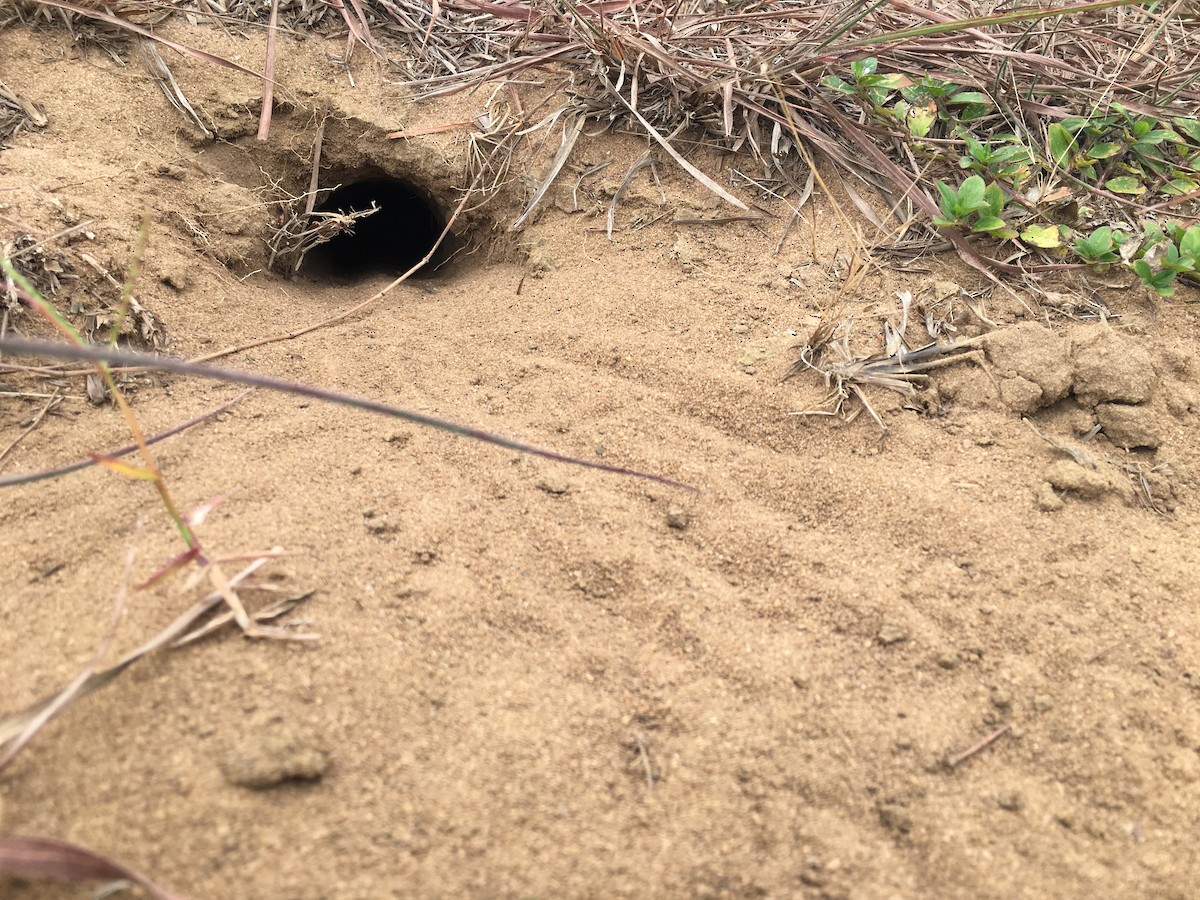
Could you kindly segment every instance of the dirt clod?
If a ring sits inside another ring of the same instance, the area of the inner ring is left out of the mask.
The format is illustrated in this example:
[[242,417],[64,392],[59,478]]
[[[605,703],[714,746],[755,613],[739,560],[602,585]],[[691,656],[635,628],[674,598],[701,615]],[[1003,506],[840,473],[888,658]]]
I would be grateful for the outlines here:
[[1073,374],[1069,343],[1063,336],[1039,323],[1029,322],[998,330],[988,335],[985,344],[988,360],[995,368],[1000,379],[1002,396],[1006,404],[1015,412],[1028,414],[1063,399],[1071,389]]
[[571,491],[571,483],[564,477],[556,475],[547,475],[538,479],[535,484],[537,488],[549,494],[559,496],[567,494]]
[[1072,332],[1070,355],[1074,365],[1074,392],[1081,401],[1093,405],[1105,402],[1135,404],[1150,400],[1158,380],[1151,355],[1133,339],[1122,335],[1110,327],[1077,326]]
[[1036,496],[1036,504],[1041,511],[1048,512],[1052,512],[1060,509],[1065,505],[1063,500],[1056,490],[1054,485],[1047,481],[1045,481],[1038,485]]
[[1118,403],[1102,403],[1097,405],[1095,412],[1098,421],[1104,433],[1114,445],[1124,449],[1149,448],[1153,449],[1159,447],[1162,442],[1161,414],[1150,406]]
[[231,784],[255,790],[269,789],[289,781],[317,781],[324,775],[329,765],[329,756],[314,733],[308,728],[276,718],[249,727],[222,761],[222,769],[226,778]]
[[1083,466],[1070,459],[1059,459],[1047,466],[1043,473],[1045,480],[1056,490],[1069,492],[1083,499],[1093,500],[1111,495],[1128,493],[1127,483],[1114,473],[1110,474],[1107,470],[1094,469]]

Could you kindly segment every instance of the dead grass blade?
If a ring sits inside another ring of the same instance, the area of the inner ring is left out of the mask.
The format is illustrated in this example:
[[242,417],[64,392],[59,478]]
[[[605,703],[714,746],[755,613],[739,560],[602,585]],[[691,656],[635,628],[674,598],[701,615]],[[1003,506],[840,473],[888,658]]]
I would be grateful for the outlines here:
[[0,774],[11,763],[24,747],[47,723],[76,699],[107,654],[125,608],[134,556],[132,549],[127,555],[125,565],[114,602],[113,620],[90,662],[62,692],[52,698],[34,715],[29,719],[21,730],[10,739],[0,745]]
[[31,101],[19,95],[0,82],[0,146],[20,132],[29,128],[44,128],[48,123],[48,119],[42,110]]
[[266,50],[265,54],[263,96],[257,138],[260,142],[268,139],[273,108],[274,78],[278,24],[279,0],[272,0],[270,16],[267,28]]
[[[868,387],[888,389],[909,398],[917,396],[917,388],[927,383],[929,371],[969,359],[978,361],[977,346],[985,341],[986,335],[944,343],[934,342],[913,350],[905,350],[904,335],[911,298],[901,295],[902,315],[900,324],[894,328],[885,322],[885,353],[869,356],[859,356],[850,348],[849,337],[853,327],[853,319],[848,318],[839,322],[832,318],[825,319],[817,327],[784,377],[790,378],[804,371],[812,371],[821,376],[829,392],[818,406],[791,413],[797,415],[843,416],[851,422],[864,409],[886,434],[888,428],[871,404],[865,391]],[[859,401],[859,406],[847,415],[845,404],[853,397]]]
[[[315,591],[309,591],[296,596],[283,598],[268,606],[253,613],[252,617],[256,623],[274,620],[284,615],[314,595]],[[180,638],[170,645],[172,649],[177,649],[211,635],[226,625],[235,620],[235,614],[230,611],[219,615]]]
[[616,210],[620,199],[624,192],[637,174],[641,169],[652,164],[651,152],[647,149],[633,163],[615,192],[608,208],[606,220],[606,229],[607,237],[611,242],[614,228]]
[[631,103],[625,99],[604,73],[600,72],[600,78],[605,88],[643,127],[651,138],[657,143],[691,176],[710,191],[737,208],[748,211],[749,207],[745,203],[723,188],[714,180],[685,159]]
[[82,17],[97,20],[156,42],[168,47],[182,54],[206,63],[221,66],[257,78],[262,78],[261,74],[215,54],[184,45],[154,33],[130,21],[102,11],[71,3],[66,0],[34,0],[38,5],[55,7]]
[[665,477],[604,463],[569,456],[435,417],[395,407],[373,400],[257,374],[208,366],[174,358],[113,348],[75,345],[10,337],[0,337],[0,351],[21,356],[45,356],[57,359],[109,363],[175,373],[278,391],[344,405],[422,425],[508,449],[586,468],[643,479],[691,491],[695,488]]
[[132,868],[108,856],[68,842],[46,838],[0,836],[0,876],[27,879],[47,879],[72,882],[125,880],[133,883],[157,900],[187,900],[183,895],[162,888]]
[[[0,488],[30,483],[69,474],[96,464],[95,459],[91,458],[72,464],[36,472],[0,477]],[[228,403],[167,430],[146,439],[145,444],[151,445],[171,437],[229,410],[252,392],[244,391]],[[136,443],[100,455],[110,459],[127,455],[140,449]]]
[[561,144],[547,174],[519,217],[509,228],[514,231],[520,230],[548,192],[567,161],[574,146],[584,127],[585,119],[583,115],[577,115],[572,124],[564,123]]
[[[142,658],[170,644],[191,630],[197,622],[225,600],[220,593],[214,591],[194,604],[157,635],[120,659],[117,663],[103,670],[88,672],[85,677],[75,679],[65,690],[34,704],[25,710],[0,721],[0,750],[5,750],[13,740],[17,739],[50,708],[55,707],[50,715],[57,714],[66,704],[57,704],[58,699],[71,690],[69,702],[74,702],[101,689]],[[274,557],[263,557],[252,562],[229,580],[230,586],[237,586]]]
[[211,139],[213,134],[193,108],[158,51],[153,41],[144,38],[139,41],[139,47],[151,73],[172,106],[185,115],[198,127],[206,139]]

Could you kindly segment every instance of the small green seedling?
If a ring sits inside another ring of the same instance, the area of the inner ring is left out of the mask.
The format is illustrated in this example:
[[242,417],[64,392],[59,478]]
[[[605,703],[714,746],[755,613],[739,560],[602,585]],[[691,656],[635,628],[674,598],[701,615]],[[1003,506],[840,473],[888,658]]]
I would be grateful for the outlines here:
[[1119,240],[1110,226],[1103,226],[1095,229],[1089,236],[1076,236],[1073,246],[1076,255],[1086,262],[1095,266],[1102,271],[1110,264],[1119,261]]
[[971,175],[956,190],[939,179],[937,186],[941,196],[940,209],[941,215],[934,217],[935,224],[941,227],[969,227],[974,232],[987,234],[998,239],[1009,239],[1017,237],[1017,233],[1003,220],[1004,194],[996,183],[986,185],[980,175]]
[[1172,296],[1175,291],[1175,282],[1178,276],[1197,278],[1200,274],[1200,224],[1185,229],[1176,223],[1167,223],[1163,228],[1151,222],[1145,226],[1146,238],[1140,251],[1140,257],[1131,263],[1131,267],[1145,286],[1162,296]]
[[960,128],[960,135],[967,151],[959,160],[960,168],[971,170],[999,181],[1008,182],[1016,191],[1030,175],[1030,166],[1034,161],[1032,153],[1013,135],[1000,135],[995,140],[984,143]]
[[877,110],[882,109],[890,93],[913,84],[905,75],[893,74],[877,74],[878,62],[874,56],[851,62],[852,84],[837,76],[831,75],[822,79],[822,84],[842,94],[858,96],[867,100]]

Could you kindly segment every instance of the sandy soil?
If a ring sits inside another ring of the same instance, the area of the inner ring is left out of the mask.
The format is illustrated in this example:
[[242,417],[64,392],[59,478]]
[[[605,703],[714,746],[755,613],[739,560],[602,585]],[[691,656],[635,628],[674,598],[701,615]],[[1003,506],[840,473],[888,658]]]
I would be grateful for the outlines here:
[[[335,326],[224,358],[223,363],[373,397],[555,449],[684,480],[699,494],[553,463],[344,409],[265,392],[161,447],[157,456],[182,507],[228,494],[200,532],[212,552],[231,555],[282,545],[290,555],[265,569],[286,592],[316,592],[291,618],[323,636],[315,645],[244,640],[231,632],[149,659],[51,724],[0,779],[0,832],[61,837],[105,851],[195,898],[288,898],[648,896],[864,898],[1195,897],[1200,819],[1199,346],[1195,291],[1161,302],[1114,274],[1094,284],[1113,318],[1083,320],[996,293],[982,308],[999,326],[976,359],[942,369],[917,404],[872,388],[888,437],[871,421],[789,415],[820,403],[826,389],[816,375],[781,379],[845,276],[854,245],[820,191],[777,257],[786,209],[765,228],[672,224],[725,212],[669,161],[658,165],[664,196],[644,170],[619,205],[613,242],[602,233],[608,202],[644,141],[630,135],[581,138],[571,173],[522,235],[504,233],[527,195],[520,179],[465,223],[484,248]],[[450,205],[465,166],[466,131],[388,142],[384,132],[471,119],[486,92],[413,107],[359,58],[353,88],[323,42],[284,45],[280,76],[290,98],[265,146],[254,141],[260,84],[168,54],[186,96],[221,136],[209,143],[170,106],[135,54],[125,68],[63,34],[11,28],[0,34],[0,81],[44,106],[50,124],[0,151],[0,239],[46,235],[91,219],[63,254],[77,275],[55,297],[61,307],[101,313],[119,294],[82,260],[83,253],[122,280],[145,209],[153,223],[139,300],[161,326],[168,351],[188,358],[302,326],[351,307],[388,281],[287,280],[260,272],[269,180],[306,180],[320,101],[333,104],[325,154],[334,179],[369,170],[418,178]],[[140,581],[181,548],[150,488],[97,469],[4,492],[0,520],[0,708],[15,712],[69,682],[106,632],[126,550],[135,546]],[[907,270],[882,260],[846,299],[863,353],[880,350],[882,319],[897,321],[901,289],[968,335],[984,330],[955,294],[979,283],[952,260],[924,260]],[[3,369],[3,389],[71,394],[3,460],[3,474],[48,467],[128,442],[118,412],[86,402],[82,376],[48,382]],[[128,379],[135,410],[148,431],[162,430],[234,397],[233,386],[144,374]],[[174,584],[133,595],[113,652],[135,647],[193,601]],[[259,40],[197,30],[184,36],[253,67],[262,64]],[[0,446],[24,432],[45,399],[0,399]],[[89,889],[0,882],[4,898],[89,897]],[[536,179],[558,144],[558,132],[514,162]],[[1052,440],[1085,450],[1098,466],[1087,469],[1022,423],[1022,413]],[[1008,732],[955,767],[946,761],[1008,724]],[[579,166],[613,161],[573,194]],[[9,329],[39,335],[45,328],[14,313]],[[710,173],[747,162],[697,155]],[[1068,307],[1083,284],[1050,284]]]

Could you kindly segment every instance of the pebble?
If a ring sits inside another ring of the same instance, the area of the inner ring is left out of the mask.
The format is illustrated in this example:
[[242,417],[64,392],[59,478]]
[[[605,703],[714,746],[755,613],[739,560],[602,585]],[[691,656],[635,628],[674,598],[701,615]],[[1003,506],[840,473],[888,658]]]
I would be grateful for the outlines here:
[[1069,344],[1065,338],[1040,323],[1028,322],[988,334],[984,344],[988,359],[999,372],[1002,400],[1016,412],[1027,414],[1054,403],[1066,396],[1072,385],[1072,367]]
[[998,796],[997,801],[1000,808],[1007,811],[1014,812],[1018,812],[1023,808],[1023,803],[1020,795],[1013,793],[1006,793]]
[[738,365],[746,367],[753,367],[768,360],[770,355],[769,351],[763,348],[753,348],[747,350],[738,360]]
[[880,822],[885,828],[900,834],[907,834],[912,830],[914,822],[906,807],[902,802],[892,799],[884,799],[877,804],[877,811]]
[[227,780],[234,785],[255,790],[263,790],[291,781],[318,781],[328,769],[329,757],[314,734],[308,729],[276,717],[249,727],[223,762],[222,769]]
[[161,283],[179,293],[186,291],[192,285],[192,280],[190,275],[186,269],[169,266],[164,266],[160,278]]
[[570,492],[570,484],[564,477],[551,475],[539,479],[536,483],[537,488],[547,493],[554,495],[564,495]]
[[1034,706],[1037,711],[1043,713],[1050,711],[1054,705],[1054,700],[1050,695],[1044,694],[1040,694],[1034,697]]
[[667,511],[666,516],[666,523],[670,528],[678,530],[683,530],[687,528],[690,523],[690,514],[680,506],[670,506]]
[[900,625],[893,623],[885,623],[880,629],[876,637],[876,641],[883,646],[890,646],[907,640],[909,636],[908,631]]
[[956,669],[959,665],[959,661],[956,653],[950,650],[944,650],[939,652],[935,658],[935,663],[941,668],[948,671]]
[[387,514],[377,515],[374,510],[363,510],[364,526],[369,533],[377,535],[382,535],[392,533],[398,530],[399,526],[390,521]]

